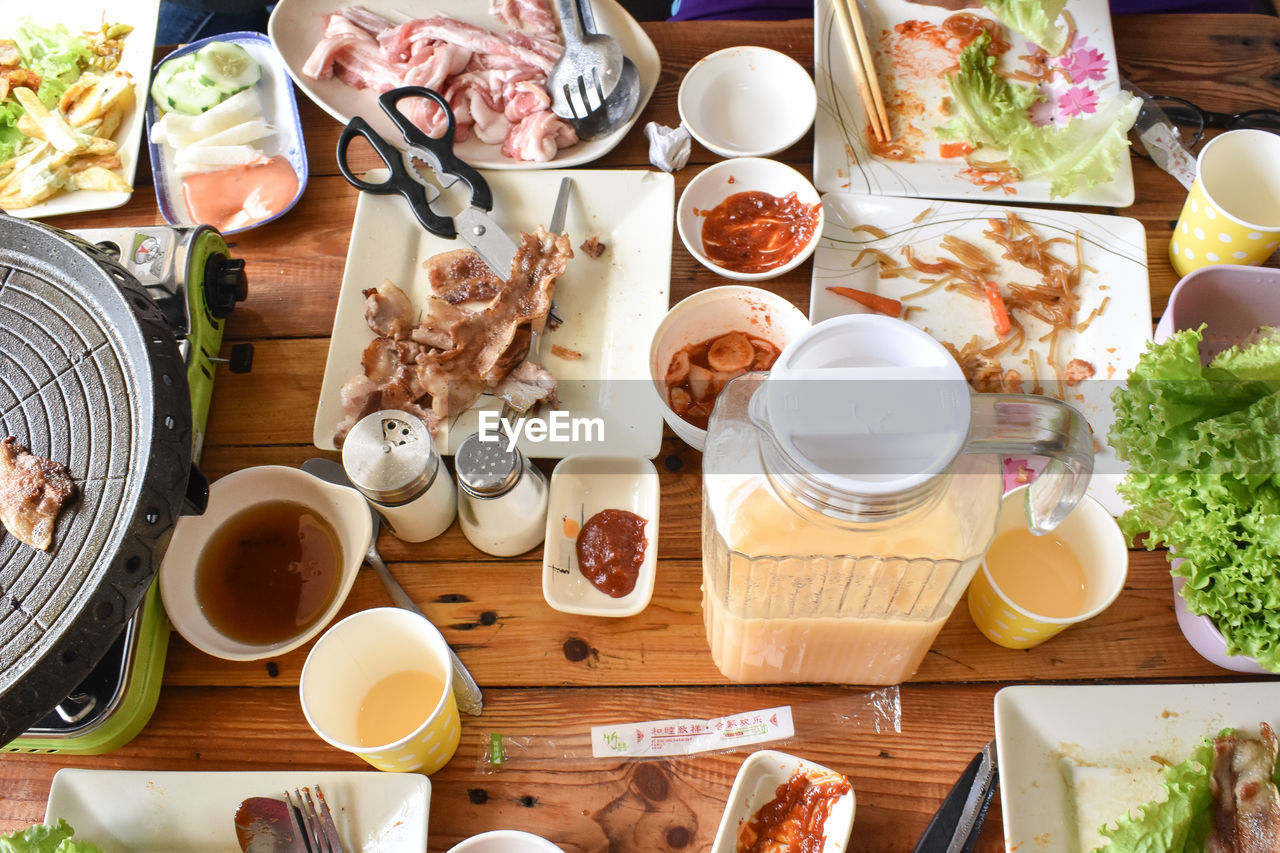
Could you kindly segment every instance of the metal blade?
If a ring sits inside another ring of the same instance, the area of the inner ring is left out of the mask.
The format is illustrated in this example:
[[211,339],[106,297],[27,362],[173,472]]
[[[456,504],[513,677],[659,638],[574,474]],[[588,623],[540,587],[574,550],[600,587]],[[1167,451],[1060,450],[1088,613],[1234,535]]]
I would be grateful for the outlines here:
[[518,246],[497,224],[486,212],[477,207],[471,206],[463,210],[453,218],[459,237],[471,246],[491,270],[504,282],[509,280]]
[[563,231],[567,213],[567,207],[573,185],[573,178],[565,176],[561,181],[548,230],[553,234],[557,234]]
[[998,772],[994,741],[991,741],[973,758],[938,809],[915,848],[915,853],[970,853],[975,846],[998,782]]

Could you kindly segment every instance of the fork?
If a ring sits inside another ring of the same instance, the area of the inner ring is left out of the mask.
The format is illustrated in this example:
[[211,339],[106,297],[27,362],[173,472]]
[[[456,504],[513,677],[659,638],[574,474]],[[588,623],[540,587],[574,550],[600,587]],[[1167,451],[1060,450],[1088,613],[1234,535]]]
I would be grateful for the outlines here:
[[622,72],[623,58],[621,48],[615,38],[586,30],[574,0],[556,0],[565,46],[564,52],[551,70],[547,86],[552,96],[552,110],[556,115],[570,119],[582,119],[600,108],[617,84]]
[[296,836],[303,839],[308,849],[314,853],[345,853],[325,796],[318,785],[285,792],[285,799],[293,822]]

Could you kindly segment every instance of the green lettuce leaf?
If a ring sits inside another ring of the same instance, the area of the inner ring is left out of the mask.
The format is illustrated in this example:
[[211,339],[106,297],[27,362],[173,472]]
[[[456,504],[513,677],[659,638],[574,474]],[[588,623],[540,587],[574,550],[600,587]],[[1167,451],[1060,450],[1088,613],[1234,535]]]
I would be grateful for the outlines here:
[[972,146],[986,145],[1005,148],[1012,139],[1034,127],[1029,120],[1027,109],[1043,97],[1034,87],[1008,81],[997,72],[998,58],[987,54],[991,36],[983,32],[960,53],[958,70],[948,78],[955,117],[936,131],[940,138],[967,140]]
[[1020,33],[1043,48],[1049,55],[1057,56],[1066,46],[1067,27],[1055,25],[1066,4],[1066,0],[982,0],[984,6],[1006,26]]
[[[1223,355],[1207,368],[1201,366],[1198,349],[1202,332],[1189,329],[1148,347],[1123,386],[1111,394],[1116,416],[1109,441],[1130,468],[1118,490],[1130,506],[1119,521],[1127,537],[1145,534],[1148,549],[1166,545],[1184,560],[1173,572],[1188,579],[1181,593],[1190,612],[1211,617],[1226,639],[1228,653],[1253,656],[1266,669],[1280,673],[1280,391],[1275,390],[1280,340],[1274,333]],[[1237,366],[1239,374],[1220,365]]]
[[102,853],[101,849],[89,843],[73,841],[74,829],[63,819],[59,819],[56,825],[39,824],[0,838],[0,853]]
[[1212,361],[1212,367],[1224,369],[1241,378],[1266,382],[1273,389],[1280,388],[1280,329],[1269,327],[1261,327],[1242,344],[1219,353]]
[[1138,807],[1136,814],[1131,810],[1113,824],[1103,826],[1099,833],[1110,842],[1094,849],[1096,853],[1197,853],[1204,850],[1211,827],[1211,805],[1210,774],[1213,757],[1212,741],[1206,738],[1183,763],[1164,768],[1163,796]]
[[987,54],[990,38],[983,32],[961,52],[957,71],[948,77],[953,118],[936,131],[941,139],[962,139],[976,148],[984,146],[1006,150],[1009,162],[1026,178],[1049,178],[1052,199],[1071,194],[1082,182],[1087,189],[1110,180],[1128,154],[1128,133],[1142,104],[1140,99],[1124,91],[1113,94],[1096,114],[1074,117],[1063,126],[1037,126],[1029,119],[1028,108],[1044,97],[1035,87],[1006,80],[997,70],[998,58]]
[[44,27],[25,21],[15,32],[14,38],[26,66],[41,76],[41,84],[37,94],[40,101],[47,107],[52,109],[70,85],[74,83],[93,58],[89,43],[83,36],[70,33],[65,25],[60,23],[50,27]]
[[1032,126],[1008,141],[1010,162],[1027,178],[1051,177],[1050,196],[1056,198],[1071,194],[1081,182],[1088,188],[1111,180],[1122,161],[1128,158],[1128,133],[1141,107],[1142,100],[1122,90],[1109,96],[1102,109],[1092,115],[1073,117],[1064,127]]

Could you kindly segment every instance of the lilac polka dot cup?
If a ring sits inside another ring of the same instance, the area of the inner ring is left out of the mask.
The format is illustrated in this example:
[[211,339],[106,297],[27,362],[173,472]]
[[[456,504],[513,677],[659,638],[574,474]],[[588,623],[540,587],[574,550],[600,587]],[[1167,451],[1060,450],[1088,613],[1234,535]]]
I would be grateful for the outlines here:
[[1209,264],[1262,264],[1280,244],[1280,135],[1256,129],[1242,129],[1223,133],[1206,143],[1197,160],[1197,176],[1177,222],[1170,246],[1170,260],[1181,277]]

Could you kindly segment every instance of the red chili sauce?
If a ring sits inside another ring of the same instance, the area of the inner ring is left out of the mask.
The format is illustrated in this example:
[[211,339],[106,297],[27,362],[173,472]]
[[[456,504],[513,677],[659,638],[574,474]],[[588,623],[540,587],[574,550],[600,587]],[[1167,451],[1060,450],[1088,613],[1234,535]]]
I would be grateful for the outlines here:
[[739,825],[737,853],[772,853],[777,850],[792,853],[821,853],[824,845],[824,826],[834,803],[852,789],[848,779],[838,774],[823,775],[815,779],[801,771],[796,772],[778,787],[774,799],[759,808],[751,819]]
[[664,377],[668,403],[676,414],[694,426],[706,429],[718,394],[729,381],[750,371],[762,371],[770,369],[780,353],[780,349],[768,340],[735,331],[686,346],[672,357]]
[[731,195],[711,210],[695,210],[695,215],[705,217],[701,236],[703,251],[712,262],[727,270],[745,273],[761,273],[782,266],[798,255],[809,242],[817,226],[820,203],[810,205],[800,202],[795,191],[782,198],[760,191],[747,191]]
[[614,509],[606,509],[593,515],[583,526],[577,537],[576,548],[579,570],[598,590],[614,598],[622,598],[634,590],[647,546],[644,530],[647,520],[629,511]]
[[183,180],[183,196],[193,221],[210,225],[222,231],[239,228],[264,220],[285,209],[298,194],[299,180],[294,168],[284,157],[276,156],[262,163],[191,175]]

